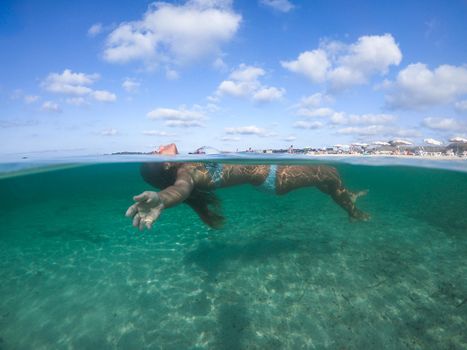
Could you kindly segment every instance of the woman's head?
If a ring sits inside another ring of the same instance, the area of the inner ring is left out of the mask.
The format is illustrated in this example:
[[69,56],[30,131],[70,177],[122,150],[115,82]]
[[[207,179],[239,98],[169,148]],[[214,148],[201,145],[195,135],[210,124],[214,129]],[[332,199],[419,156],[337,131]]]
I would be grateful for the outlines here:
[[175,163],[159,162],[152,162],[148,163],[142,163],[140,170],[142,176],[145,181],[153,186],[162,190],[163,189],[174,184],[176,177],[176,166],[170,166]]

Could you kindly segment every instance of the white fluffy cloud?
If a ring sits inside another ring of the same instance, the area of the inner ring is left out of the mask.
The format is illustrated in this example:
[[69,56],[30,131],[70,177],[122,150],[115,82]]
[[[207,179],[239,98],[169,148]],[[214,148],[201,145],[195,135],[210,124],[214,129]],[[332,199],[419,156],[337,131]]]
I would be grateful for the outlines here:
[[332,116],[335,112],[333,109],[326,107],[319,107],[317,108],[300,108],[297,112],[297,114],[301,116],[312,117],[328,117]]
[[[309,118],[308,120],[299,120],[294,123],[293,127],[301,129],[314,129],[323,128],[327,124],[328,127],[334,128],[338,127],[337,134],[363,136],[365,137],[370,136],[395,137],[393,136],[404,137],[418,136],[418,131],[410,129],[404,129],[399,127],[394,123],[398,120],[397,116],[390,114],[354,114],[336,111],[331,108],[321,106],[323,102],[327,102],[331,99],[327,95],[315,94],[307,97],[302,98],[298,104],[294,106],[297,115]],[[320,120],[315,119],[320,118]]]
[[458,98],[467,94],[467,67],[447,65],[442,65],[431,71],[424,63],[417,63],[411,64],[399,72],[396,80],[385,84],[390,90],[386,98],[388,105],[393,108],[415,109],[420,108],[424,108],[436,105],[452,103]]
[[257,102],[268,102],[278,100],[282,98],[285,93],[285,89],[273,87],[266,87],[260,89],[255,92],[253,96],[253,100]]
[[225,128],[225,132],[228,134],[234,134],[253,135],[263,135],[266,133],[265,129],[260,128],[254,125],[250,125],[252,126],[234,127]]
[[302,120],[295,122],[293,125],[294,128],[305,129],[315,129],[322,128],[324,125],[325,124],[319,121],[305,121]]
[[397,117],[393,115],[387,114],[362,114],[360,115],[352,114],[348,116],[348,123],[351,124],[386,124],[391,123],[397,120]]
[[96,90],[92,92],[92,95],[95,100],[102,102],[112,102],[116,101],[116,95],[107,91],[103,90]]
[[329,114],[329,118],[332,124],[336,124],[359,125],[375,125],[390,124],[396,121],[397,117],[393,115],[387,114],[349,114],[342,112],[334,112]]
[[21,100],[26,104],[33,104],[41,100],[41,96],[37,95],[26,94],[22,89],[15,89],[10,93],[9,98],[13,100]]
[[256,91],[260,89],[261,85],[258,79],[266,73],[262,68],[250,66],[244,65],[246,64],[241,64],[238,69],[234,71],[229,75],[229,79],[221,82],[216,92],[218,96],[226,95],[230,95],[236,97],[245,97],[250,96]]
[[341,90],[354,85],[366,84],[374,74],[386,74],[391,65],[398,65],[402,58],[402,54],[392,35],[386,34],[380,36],[376,35],[372,36],[362,36],[355,43],[348,45],[337,42],[332,42],[322,43],[318,49],[301,53],[296,60],[281,62],[282,66],[290,71],[304,75],[313,82],[317,83],[328,82],[331,90]]
[[225,128],[225,130],[226,134],[231,135],[237,135],[235,134],[244,135],[254,135],[262,137],[272,137],[277,136],[277,133],[269,131],[263,128],[260,128],[254,125],[249,125],[251,126],[231,127]]
[[332,124],[346,124],[348,123],[348,119],[345,113],[343,112],[335,112],[329,116],[329,119]]
[[193,108],[189,109],[184,106],[182,106],[177,109],[169,108],[157,108],[146,114],[151,119],[160,120],[164,120],[165,126],[172,127],[203,127],[204,123],[203,122],[206,118],[205,112],[203,108],[199,106],[194,106]]
[[242,64],[230,74],[228,79],[221,82],[217,89],[216,94],[218,96],[228,95],[236,97],[250,98],[256,102],[269,102],[281,99],[285,93],[285,89],[270,86],[266,86],[261,83],[259,79],[266,74],[263,68]]
[[294,6],[290,1],[286,0],[260,0],[260,2],[264,5],[268,6],[278,11],[284,12],[288,12],[294,8]]
[[[116,95],[105,90],[94,90],[89,86],[96,82],[99,78],[98,74],[75,73],[68,69],[66,69],[61,73],[50,73],[40,85],[46,90],[53,93],[60,94],[69,95],[77,97],[81,97],[80,102],[86,97],[90,97],[101,102],[112,102],[116,100]],[[75,102],[79,99],[71,100],[71,101]],[[80,103],[81,105],[85,103]]]
[[203,119],[204,115],[201,111],[197,110],[191,110],[187,108],[183,106],[178,109],[166,108],[158,108],[151,111],[146,115],[152,119],[180,120],[198,120]]
[[422,120],[422,125],[430,129],[441,131],[452,131],[456,130],[457,131],[466,129],[466,125],[467,124],[453,118],[443,118],[431,117],[427,117]]
[[331,63],[329,60],[325,51],[321,49],[315,49],[317,50],[303,52],[298,56],[297,60],[291,61],[282,61],[281,64],[283,67],[293,72],[301,74],[305,76],[314,82],[323,82],[327,78],[329,67],[330,69]]
[[248,84],[242,83],[238,83],[229,80],[225,81],[222,81],[217,90],[218,95],[229,95],[237,97],[247,96],[248,92],[252,90],[250,86]]
[[[350,125],[367,125],[374,124],[372,125],[389,124],[394,122],[397,120],[397,116],[389,114],[350,114],[343,112],[339,112],[329,107],[324,107],[321,105],[325,102],[330,102],[332,99],[327,95],[317,93],[303,98],[302,98],[299,103],[293,106],[296,115],[309,118],[326,118],[331,124]],[[300,124],[305,127],[309,122],[300,121]]]
[[309,96],[304,97],[300,100],[299,107],[300,108],[304,108],[317,107],[326,102],[331,102],[332,98],[329,96],[325,94],[321,93],[316,93]]
[[63,94],[74,95],[86,95],[92,92],[92,89],[87,86],[92,84],[99,79],[99,75],[97,74],[73,73],[70,69],[66,69],[61,73],[50,73],[47,77],[42,83],[42,87],[50,92]]
[[147,62],[169,62],[183,63],[209,55],[219,53],[221,44],[229,41],[235,34],[241,21],[241,16],[233,11],[231,7],[231,1],[213,0],[192,0],[180,5],[163,2],[158,2],[151,4],[141,20],[123,23],[110,33],[106,41],[106,45],[103,55],[105,60],[116,63],[123,63],[134,60],[141,60]]
[[140,86],[140,82],[139,82],[136,80],[131,78],[127,78],[123,81],[122,86],[126,91],[130,93],[134,93],[137,92]]
[[261,76],[265,75],[265,71],[261,68],[252,66],[248,66],[244,64],[241,64],[239,68],[231,73],[229,78],[235,81],[254,82],[258,81],[258,80]]
[[56,103],[52,101],[46,101],[42,104],[41,109],[46,112],[51,112],[58,113],[62,112],[62,111],[59,105]]

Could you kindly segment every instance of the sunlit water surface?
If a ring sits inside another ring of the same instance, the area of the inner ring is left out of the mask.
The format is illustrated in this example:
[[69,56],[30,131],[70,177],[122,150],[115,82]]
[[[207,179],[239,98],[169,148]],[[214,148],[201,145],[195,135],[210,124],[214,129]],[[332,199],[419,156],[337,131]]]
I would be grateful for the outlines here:
[[[227,222],[221,230],[213,230],[204,225],[189,207],[184,205],[165,211],[151,232],[138,233],[124,214],[134,195],[150,188],[140,177],[138,163],[108,162],[73,166],[55,165],[43,172],[28,169],[29,175],[12,176],[10,172],[32,167],[2,167],[11,175],[0,180],[0,349],[322,349],[467,349],[467,173],[443,169],[384,165],[372,166],[335,163],[347,187],[354,190],[369,189],[369,194],[357,203],[373,216],[370,222],[350,222],[345,212],[327,196],[313,188],[300,189],[285,196],[276,196],[257,191],[249,185],[217,190]],[[275,163],[285,163],[291,160],[275,159]]]

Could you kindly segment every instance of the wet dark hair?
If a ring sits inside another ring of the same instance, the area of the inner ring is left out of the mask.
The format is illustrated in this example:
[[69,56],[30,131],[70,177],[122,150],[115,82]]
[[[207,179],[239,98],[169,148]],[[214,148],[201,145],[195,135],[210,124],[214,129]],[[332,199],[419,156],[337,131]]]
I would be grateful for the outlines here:
[[[221,214],[221,201],[212,190],[200,190],[195,187],[188,198],[183,202],[190,206],[198,215],[202,221],[212,228],[220,228],[226,219]],[[179,165],[167,167],[166,168],[162,162],[153,162],[149,163],[143,163],[140,168],[141,174],[144,180],[151,185],[162,190],[174,184],[175,182],[178,168],[184,163],[179,163]]]

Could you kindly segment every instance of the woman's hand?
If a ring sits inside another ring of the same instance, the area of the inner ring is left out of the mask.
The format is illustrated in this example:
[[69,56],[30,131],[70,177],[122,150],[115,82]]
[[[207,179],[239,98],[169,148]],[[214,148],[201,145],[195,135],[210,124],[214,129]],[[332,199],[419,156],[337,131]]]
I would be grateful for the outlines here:
[[143,230],[146,227],[148,230],[152,228],[153,223],[157,220],[161,213],[164,208],[164,206],[157,192],[151,191],[146,191],[134,197],[133,198],[136,203],[129,207],[125,215],[128,217],[133,218],[133,226],[139,228],[139,230]]

